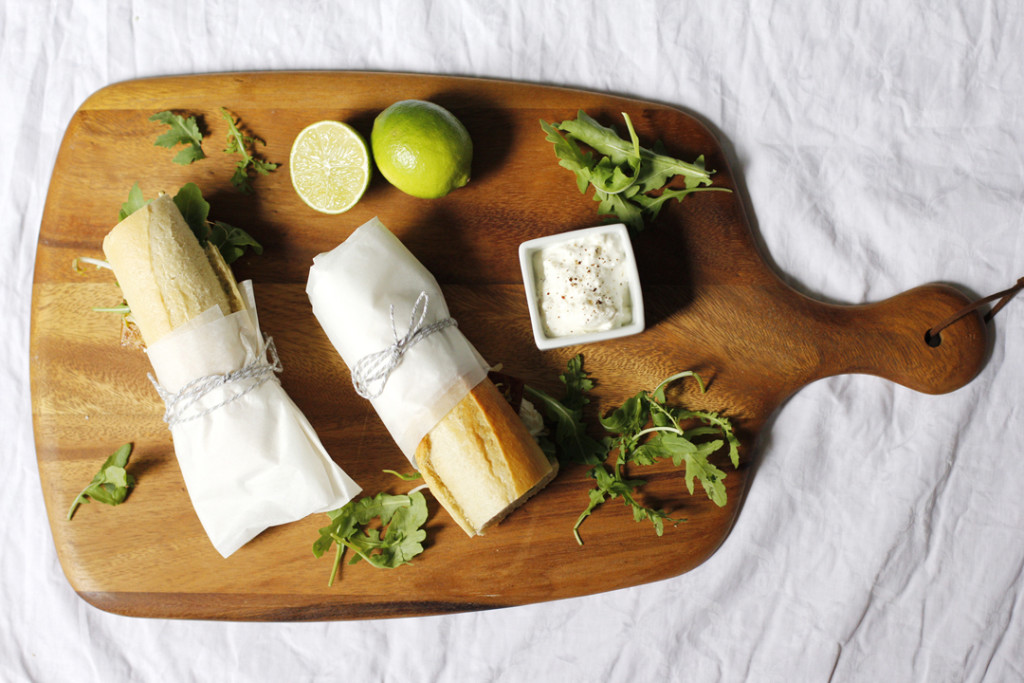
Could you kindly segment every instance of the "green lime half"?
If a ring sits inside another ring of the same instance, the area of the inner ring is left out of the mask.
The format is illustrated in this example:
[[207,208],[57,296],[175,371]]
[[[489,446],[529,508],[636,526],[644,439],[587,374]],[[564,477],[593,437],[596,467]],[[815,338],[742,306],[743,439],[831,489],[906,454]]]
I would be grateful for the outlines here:
[[289,165],[293,187],[304,202],[312,208],[323,213],[336,214],[346,211],[359,201],[368,186],[371,176],[369,151],[362,137],[348,125],[341,122],[326,120],[311,124],[301,131],[293,143],[290,155]]

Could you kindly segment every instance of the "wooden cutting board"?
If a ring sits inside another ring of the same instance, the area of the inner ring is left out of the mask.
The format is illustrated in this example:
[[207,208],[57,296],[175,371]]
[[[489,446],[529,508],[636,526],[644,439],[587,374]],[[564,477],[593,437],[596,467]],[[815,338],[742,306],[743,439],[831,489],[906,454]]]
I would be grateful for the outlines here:
[[[90,97],[70,121],[55,165],[40,233],[33,291],[31,338],[32,404],[41,482],[59,559],[72,586],[88,603],[119,614],[156,617],[253,620],[345,619],[421,615],[500,607],[602,592],[677,576],[706,560],[728,536],[750,483],[755,440],[780,402],[811,381],[840,373],[871,373],[927,393],[949,392],[969,382],[983,364],[987,329],[974,313],[943,331],[939,346],[925,344],[925,331],[967,302],[951,286],[927,285],[879,303],[844,306],[816,302],[792,290],[772,270],[749,229],[740,193],[702,193],[666,207],[656,223],[635,238],[649,326],[641,336],[541,353],[533,344],[517,256],[520,241],[598,224],[595,201],[578,193],[572,173],[560,168],[538,122],[571,119],[579,109],[621,130],[621,111],[630,114],[644,145],[662,139],[670,154],[688,160],[705,154],[716,185],[736,190],[736,182],[717,139],[693,117],[675,108],[591,92],[483,79],[378,73],[280,72],[155,78],[111,85]],[[211,218],[245,228],[266,247],[263,256],[247,255],[233,266],[239,280],[253,279],[262,327],[276,342],[284,367],[282,384],[316,429],[329,453],[369,493],[410,489],[382,469],[411,470],[370,408],[351,388],[349,373],[313,317],[303,289],[313,256],[334,247],[371,217],[378,216],[436,276],[463,331],[489,361],[557,396],[566,361],[580,351],[597,385],[588,417],[599,435],[595,417],[680,369],[697,370],[710,385],[706,395],[685,384],[678,399],[690,407],[720,411],[733,420],[742,442],[741,466],[735,471],[720,457],[727,474],[728,504],[720,509],[702,495],[688,496],[681,475],[663,467],[645,473],[647,496],[687,521],[657,537],[648,523],[637,524],[619,500],[603,505],[581,528],[585,545],[578,546],[571,532],[591,487],[583,467],[566,467],[549,487],[484,537],[469,539],[432,499],[426,551],[411,564],[392,571],[344,565],[336,584],[327,587],[331,559],[314,559],[310,548],[327,517],[317,515],[267,531],[226,560],[209,545],[189,502],[144,354],[120,346],[118,317],[90,309],[120,303],[120,293],[108,270],[73,271],[75,257],[103,257],[100,244],[135,181],[148,198],[196,181],[211,204]],[[448,108],[465,123],[475,143],[471,184],[438,201],[406,197],[377,175],[360,204],[340,216],[319,215],[302,204],[291,187],[287,162],[292,139],[307,124],[326,118],[348,122],[367,137],[377,112],[407,97],[431,100]],[[69,523],[67,507],[111,451],[129,440],[137,445],[129,468],[139,483],[123,506],[84,505]],[[218,107],[226,107],[267,144],[258,150],[281,168],[255,181],[255,194],[241,195],[229,183],[236,157],[222,153],[227,128]],[[152,144],[164,128],[148,118],[167,109],[202,119],[208,158],[186,167],[171,163],[174,152]]]

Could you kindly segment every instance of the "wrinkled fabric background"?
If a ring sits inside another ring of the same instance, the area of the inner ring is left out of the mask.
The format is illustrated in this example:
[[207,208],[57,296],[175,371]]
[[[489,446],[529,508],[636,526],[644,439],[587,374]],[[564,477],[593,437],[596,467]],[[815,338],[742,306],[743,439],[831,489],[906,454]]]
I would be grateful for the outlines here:
[[979,378],[953,394],[928,397],[872,377],[844,376],[809,385],[782,407],[760,444],[760,466],[735,530],[712,559],[688,574],[652,585],[553,603],[442,617],[312,624],[246,624],[130,619],[97,611],[75,596],[60,570],[43,507],[32,433],[28,372],[30,299],[36,241],[53,164],[65,126],[82,100],[106,84],[137,77],[232,70],[360,69],[484,76],[598,90],[675,105],[708,121],[731,158],[756,232],[787,281],[815,298],[844,303],[875,301],[933,280],[956,284],[977,297],[1005,288],[1024,274],[1024,8],[1014,0],[811,3],[541,2],[240,2],[213,0],[185,5],[127,0],[0,2],[0,331],[0,462],[4,475],[0,511],[0,680],[108,680],[625,681],[1007,681],[1024,679],[1024,434],[1020,401],[1024,375],[1024,295],[994,318],[992,355]]

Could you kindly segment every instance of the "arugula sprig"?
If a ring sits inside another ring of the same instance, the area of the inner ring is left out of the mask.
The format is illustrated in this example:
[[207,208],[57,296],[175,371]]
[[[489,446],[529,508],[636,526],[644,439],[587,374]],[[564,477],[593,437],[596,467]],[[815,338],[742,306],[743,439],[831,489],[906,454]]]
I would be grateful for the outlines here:
[[[710,458],[724,446],[728,446],[728,455],[734,468],[739,466],[739,442],[729,420],[715,412],[694,410],[668,405],[666,398],[666,387],[679,380],[692,376],[697,382],[702,394],[706,390],[700,376],[691,371],[683,371],[663,380],[653,392],[641,391],[599,421],[612,436],[606,440],[610,451],[618,452],[611,469],[602,463],[591,470],[597,482],[597,489],[591,492],[591,504],[579,519],[575,531],[596,507],[607,500],[622,496],[626,504],[632,507],[635,521],[650,520],[659,536],[663,534],[664,521],[676,524],[684,520],[671,518],[664,510],[644,506],[632,495],[645,481],[624,479],[623,469],[628,466],[650,466],[669,459],[674,466],[684,468],[684,479],[688,492],[693,496],[695,489],[695,480],[699,480],[710,500],[720,507],[727,503],[727,493],[724,482],[727,474],[711,462]],[[698,426],[687,427],[694,420]],[[577,541],[582,543],[577,532]]]
[[625,505],[631,509],[635,522],[650,520],[658,536],[663,535],[665,521],[675,524],[685,520],[671,518],[665,510],[645,505],[637,500],[636,495],[639,489],[646,484],[646,480],[625,478],[623,464],[617,460],[611,468],[602,462],[594,466],[586,473],[595,480],[595,487],[588,492],[589,504],[580,515],[573,527],[573,534],[578,544],[584,545],[578,529],[584,522],[602,503],[621,496]]
[[277,168],[278,164],[258,158],[255,154],[255,147],[257,143],[266,145],[264,141],[257,137],[244,134],[239,127],[235,117],[225,108],[221,106],[220,111],[223,117],[228,122],[227,147],[223,150],[227,153],[237,153],[242,157],[236,164],[235,170],[230,182],[240,191],[248,194],[254,191],[249,173],[249,167],[258,174],[266,175]]
[[355,553],[349,562],[350,566],[364,559],[376,568],[394,568],[406,564],[423,551],[422,543],[426,538],[426,532],[421,528],[429,517],[425,497],[417,489],[407,494],[392,495],[384,492],[351,501],[342,507],[326,513],[332,522],[319,530],[320,536],[313,544],[313,553],[318,559],[335,544],[336,550],[328,585],[333,585],[346,549]]
[[401,473],[394,470],[384,469],[383,472],[390,474],[405,482],[416,481],[422,479],[422,476],[417,470],[410,473]]
[[181,143],[187,146],[179,151],[171,161],[180,165],[187,165],[206,157],[201,145],[203,136],[199,128],[197,119],[193,116],[186,118],[171,111],[163,111],[150,116],[149,120],[167,125],[170,129],[158,137],[154,144],[161,147],[172,149]]
[[579,354],[567,362],[567,371],[558,377],[565,386],[565,397],[559,400],[540,390],[528,385],[524,386],[524,393],[539,404],[541,413],[555,425],[553,448],[544,450],[554,451],[560,461],[593,465],[602,462],[607,454],[606,448],[598,441],[589,435],[583,419],[583,411],[589,400],[586,395],[595,385],[583,368],[583,356]]
[[[231,264],[244,254],[246,249],[250,248],[257,254],[262,254],[263,248],[253,237],[243,230],[220,221],[209,221],[210,204],[205,200],[199,187],[194,182],[183,185],[172,199],[201,245],[209,242],[218,248],[226,263]],[[139,186],[136,182],[129,192],[128,200],[122,204],[119,214],[119,220],[123,220],[140,208],[153,201],[145,198]]]
[[123,445],[107,458],[91,481],[73,501],[67,515],[67,520],[71,520],[80,504],[87,503],[93,500],[110,505],[118,505],[124,501],[129,491],[135,485],[135,478],[125,471],[133,448],[132,443]]
[[[250,174],[250,168],[257,174],[266,175],[277,168],[278,164],[267,161],[258,157],[255,152],[256,144],[266,144],[262,139],[242,132],[240,121],[225,108],[220,106],[220,112],[228,125],[225,153],[241,155],[241,159],[236,163],[234,172],[230,180],[233,186],[243,193],[250,193],[254,191]],[[169,129],[156,138],[154,145],[172,149],[178,145],[187,145],[173,157],[173,162],[182,165],[187,165],[207,157],[202,148],[203,135],[195,116],[185,117],[168,110],[153,114],[148,120],[168,125]]]
[[[554,124],[541,120],[540,124],[552,144],[560,166],[574,172],[579,191],[585,194],[590,186],[594,186],[594,199],[599,202],[598,214],[613,216],[637,231],[643,230],[645,222],[654,220],[665,203],[672,198],[679,201],[690,194],[700,191],[730,191],[726,188],[711,187],[713,171],[707,169],[702,155],[690,163],[666,155],[660,142],[649,149],[641,145],[628,113],[622,113],[630,139],[622,138],[614,127],[603,126],[581,109],[576,118]],[[684,177],[684,189],[666,188],[667,184],[677,175]]]
[[[594,388],[594,382],[584,370],[582,354],[568,360],[567,371],[559,377],[566,387],[565,397],[559,400],[528,385],[524,389],[531,399],[537,400],[548,422],[554,425],[554,449],[561,462],[589,465],[586,475],[594,481],[594,487],[588,493],[588,504],[575,523],[573,533],[578,543],[583,544],[579,530],[584,521],[603,503],[620,497],[630,510],[635,521],[650,521],[657,535],[663,535],[665,523],[677,524],[686,520],[671,517],[665,510],[644,504],[639,493],[647,480],[629,477],[626,471],[631,467],[649,466],[670,459],[675,467],[684,467],[684,479],[690,495],[694,493],[696,480],[700,481],[709,498],[719,506],[725,505],[727,497],[724,481],[726,474],[709,460],[725,446],[734,468],[739,464],[739,443],[729,420],[715,412],[692,410],[668,404],[666,394],[669,386],[685,378],[694,378],[702,394],[706,387],[698,374],[691,371],[680,372],[665,379],[651,392],[641,391],[599,420],[600,424],[610,434],[600,442],[590,436],[583,418],[583,408],[590,402],[586,394]],[[609,462],[612,452],[616,457]]]

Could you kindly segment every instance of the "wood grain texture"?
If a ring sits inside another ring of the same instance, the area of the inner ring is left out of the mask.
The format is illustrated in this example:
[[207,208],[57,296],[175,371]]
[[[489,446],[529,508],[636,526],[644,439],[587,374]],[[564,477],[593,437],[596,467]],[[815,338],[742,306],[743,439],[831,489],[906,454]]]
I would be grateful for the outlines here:
[[[32,401],[40,476],[58,555],[72,587],[92,605],[121,614],[155,617],[260,620],[350,619],[431,614],[506,606],[601,592],[677,576],[706,560],[728,536],[750,482],[755,439],[781,401],[811,381],[846,372],[870,373],[931,394],[951,391],[969,382],[984,362],[987,329],[974,313],[943,331],[939,347],[925,344],[925,330],[966,303],[964,296],[945,284],[924,286],[882,302],[846,306],[818,303],[792,290],[767,266],[750,231],[739,194],[706,193],[666,207],[656,224],[635,238],[649,325],[644,334],[612,342],[541,353],[533,345],[516,252],[525,239],[598,224],[595,202],[577,192],[572,174],[559,167],[537,121],[570,119],[580,107],[606,124],[628,112],[645,144],[661,138],[671,154],[688,159],[705,154],[718,186],[736,187],[718,141],[692,116],[663,105],[553,87],[465,78],[376,73],[306,72],[208,75],[151,79],[115,84],[89,97],[69,123],[54,170],[40,233],[33,294],[31,337]],[[148,197],[196,181],[212,205],[210,217],[246,228],[266,247],[263,256],[247,255],[233,266],[238,279],[253,279],[262,326],[275,340],[285,368],[281,382],[318,432],[329,453],[368,492],[409,489],[381,470],[409,468],[367,403],[355,395],[346,369],[314,319],[303,289],[313,256],[336,246],[363,222],[377,215],[436,276],[462,329],[489,361],[555,395],[566,360],[580,350],[598,383],[588,420],[680,369],[696,369],[710,384],[706,395],[684,385],[680,399],[692,407],[721,411],[735,422],[742,444],[741,467],[726,468],[729,503],[721,509],[700,496],[689,497],[679,475],[663,468],[647,473],[647,496],[688,521],[657,538],[649,525],[636,524],[618,500],[604,506],[581,528],[586,545],[579,547],[570,532],[590,489],[583,467],[566,467],[549,487],[484,537],[469,539],[433,501],[427,550],[413,565],[390,571],[345,565],[334,587],[326,587],[330,559],[314,560],[310,549],[323,515],[268,530],[226,560],[211,547],[192,511],[143,354],[120,347],[117,316],[92,312],[91,306],[118,304],[120,295],[108,271],[73,272],[75,256],[102,257],[101,242],[135,181]],[[304,126],[321,118],[346,121],[368,137],[374,116],[388,104],[406,98],[428,99],[448,107],[465,123],[476,145],[471,184],[439,201],[405,196],[376,176],[360,204],[341,216],[320,216],[303,205],[291,188],[286,161],[293,138]],[[63,520],[69,504],[107,454],[126,440],[137,443],[130,469],[140,482],[125,505],[113,508],[95,504],[81,507],[72,523]],[[235,158],[220,152],[227,129],[217,110],[222,105],[241,118],[246,128],[266,141],[262,154],[283,167],[255,181],[255,195],[241,195],[228,184]],[[173,152],[152,145],[161,128],[147,117],[166,108],[202,118],[208,159],[183,168],[170,162]]]

